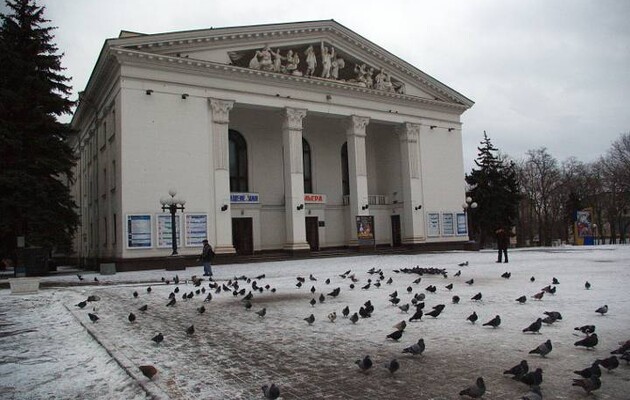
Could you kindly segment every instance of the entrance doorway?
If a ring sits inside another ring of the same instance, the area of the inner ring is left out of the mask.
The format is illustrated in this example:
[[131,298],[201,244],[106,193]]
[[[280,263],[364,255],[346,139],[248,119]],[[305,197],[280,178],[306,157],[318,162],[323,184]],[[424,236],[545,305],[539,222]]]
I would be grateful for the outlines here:
[[400,215],[393,215],[391,216],[392,238],[392,246],[395,247],[399,247],[402,245],[401,232],[401,228]]
[[253,225],[252,218],[232,218],[232,242],[238,255],[253,255]]
[[306,239],[310,246],[311,251],[319,250],[319,242],[318,221],[318,217],[306,217],[306,228]]

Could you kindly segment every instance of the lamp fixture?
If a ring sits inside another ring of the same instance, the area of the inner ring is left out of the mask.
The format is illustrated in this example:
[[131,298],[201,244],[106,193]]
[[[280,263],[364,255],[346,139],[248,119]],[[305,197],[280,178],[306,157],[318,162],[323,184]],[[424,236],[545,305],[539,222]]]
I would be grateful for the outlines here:
[[228,210],[228,206],[229,205],[225,204],[223,205],[222,205],[220,210],[223,212]]
[[302,210],[304,208],[304,204],[300,204],[295,208],[298,210]]
[[422,205],[417,205],[419,206],[414,207],[414,210],[420,210],[422,207]]
[[331,100],[332,98],[333,97],[329,94],[327,94],[326,97],[327,100]]
[[189,94],[185,93],[184,92],[181,96],[182,99],[185,99],[189,97]]
[[456,128],[448,128],[448,131],[451,132]]
[[431,125],[430,128],[432,131],[435,127],[436,128],[438,127],[435,125]]
[[362,210],[367,210],[369,208],[369,204],[364,204],[366,205],[362,206]]
[[154,91],[155,90],[149,89],[148,89],[145,91],[146,95],[151,95]]

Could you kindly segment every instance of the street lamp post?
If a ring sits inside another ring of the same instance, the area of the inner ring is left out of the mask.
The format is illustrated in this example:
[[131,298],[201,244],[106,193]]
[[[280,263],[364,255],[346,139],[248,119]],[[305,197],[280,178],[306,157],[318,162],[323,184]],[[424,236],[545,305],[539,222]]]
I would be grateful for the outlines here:
[[169,192],[170,197],[164,197],[160,199],[163,211],[169,211],[171,215],[171,223],[172,245],[172,256],[178,255],[177,248],[176,216],[177,210],[184,210],[185,200],[180,198],[175,197],[177,193],[175,189],[170,189]]
[[[465,201],[462,205],[463,210],[466,215],[466,219],[468,226],[470,226],[469,221],[469,215],[468,210],[473,210],[477,208],[478,204],[469,196],[470,197],[466,197]],[[469,236],[469,240],[471,240],[470,233],[470,231],[468,232]]]

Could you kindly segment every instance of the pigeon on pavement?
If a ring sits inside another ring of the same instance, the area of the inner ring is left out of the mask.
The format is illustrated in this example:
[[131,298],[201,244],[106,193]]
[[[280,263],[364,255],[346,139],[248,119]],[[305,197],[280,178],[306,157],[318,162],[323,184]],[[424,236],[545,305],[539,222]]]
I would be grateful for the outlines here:
[[536,348],[530,351],[529,354],[538,354],[544,357],[552,351],[552,345],[550,340],[547,340],[547,341],[541,344]]
[[424,339],[420,338],[417,343],[413,344],[413,345],[403,349],[402,353],[409,353],[413,355],[418,355],[423,353],[425,349],[425,346]]
[[482,377],[479,377],[474,385],[471,386],[461,391],[460,391],[459,395],[461,396],[465,395],[470,397],[473,398],[478,398],[482,397],[485,392],[486,389],[484,381]]
[[501,319],[499,315],[496,315],[494,318],[486,323],[485,323],[481,326],[490,326],[494,328],[497,328],[501,323]]

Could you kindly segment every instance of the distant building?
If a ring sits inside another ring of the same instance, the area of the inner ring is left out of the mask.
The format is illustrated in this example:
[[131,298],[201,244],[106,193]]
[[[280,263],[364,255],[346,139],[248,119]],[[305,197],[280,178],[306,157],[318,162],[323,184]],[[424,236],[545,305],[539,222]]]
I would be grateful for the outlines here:
[[356,216],[373,217],[370,231],[377,245],[460,245],[468,240],[466,220],[461,208],[464,197],[461,115],[474,104],[471,100],[336,22],[331,20],[148,34],[121,32],[120,37],[106,40],[71,123],[78,132],[73,143],[78,158],[74,190],[82,221],[75,245],[79,259],[87,264],[116,261],[119,270],[151,267],[153,262],[170,254],[170,217],[162,212],[159,200],[173,187],[186,201],[184,213],[178,213],[179,253],[185,257],[200,254],[201,240],[207,237],[218,254],[250,253],[270,250],[305,251],[358,245]]

